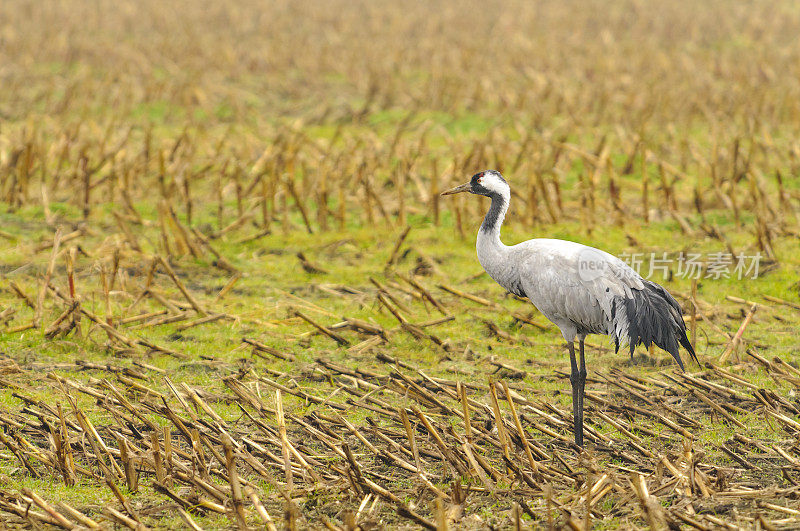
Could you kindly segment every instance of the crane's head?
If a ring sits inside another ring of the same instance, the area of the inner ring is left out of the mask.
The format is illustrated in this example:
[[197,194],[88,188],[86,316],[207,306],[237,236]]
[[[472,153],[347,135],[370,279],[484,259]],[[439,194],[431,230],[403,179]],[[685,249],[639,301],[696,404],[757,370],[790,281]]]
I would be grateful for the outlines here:
[[472,176],[471,181],[448,190],[441,193],[441,195],[449,195],[464,192],[491,197],[493,196],[510,197],[510,189],[508,184],[499,172],[494,170],[485,170]]

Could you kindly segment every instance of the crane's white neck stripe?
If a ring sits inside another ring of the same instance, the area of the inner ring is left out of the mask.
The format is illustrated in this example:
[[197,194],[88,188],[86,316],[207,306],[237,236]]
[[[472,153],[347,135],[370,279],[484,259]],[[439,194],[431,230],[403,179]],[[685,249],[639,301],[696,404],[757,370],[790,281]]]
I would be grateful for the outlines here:
[[479,184],[484,188],[491,192],[503,195],[510,195],[509,187],[505,180],[493,171],[485,171],[479,180]]

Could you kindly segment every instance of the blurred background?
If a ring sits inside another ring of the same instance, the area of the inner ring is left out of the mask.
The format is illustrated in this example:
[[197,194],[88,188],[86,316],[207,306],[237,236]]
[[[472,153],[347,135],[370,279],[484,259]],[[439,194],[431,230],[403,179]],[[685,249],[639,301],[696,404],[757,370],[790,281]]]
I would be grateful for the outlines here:
[[[297,191],[311,218],[333,217],[340,199],[354,205],[383,202],[388,224],[403,224],[406,215],[431,215],[433,190],[489,167],[505,172],[519,198],[511,212],[517,221],[552,223],[580,216],[570,201],[580,198],[585,226],[643,219],[641,192],[643,171],[652,179],[650,208],[660,207],[658,187],[675,188],[677,211],[697,199],[707,208],[731,206],[725,197],[751,212],[753,196],[735,198],[754,178],[758,188],[776,189],[776,174],[783,175],[795,203],[800,96],[797,36],[800,12],[793,2],[638,2],[634,1],[430,3],[400,1],[387,5],[370,2],[223,2],[211,6],[196,2],[32,2],[4,1],[0,52],[3,195],[14,204],[40,200],[38,182],[44,178],[54,201],[78,203],[71,172],[42,173],[43,165],[58,163],[60,168],[101,165],[92,177],[124,179],[133,200],[148,193],[161,172],[157,153],[166,151],[165,173],[185,175],[192,188],[208,185],[220,174],[227,185],[237,179],[252,194],[249,178],[266,171],[269,182],[267,198],[245,197],[244,201],[266,200],[272,210],[286,173],[298,177]],[[364,223],[370,213],[348,207],[348,223]],[[111,184],[91,192],[99,200],[116,201]],[[297,229],[296,208],[291,204],[288,221]],[[401,208],[396,190],[399,185],[407,202]],[[611,206],[609,215],[597,215],[601,206]],[[316,213],[318,201],[332,212]]]

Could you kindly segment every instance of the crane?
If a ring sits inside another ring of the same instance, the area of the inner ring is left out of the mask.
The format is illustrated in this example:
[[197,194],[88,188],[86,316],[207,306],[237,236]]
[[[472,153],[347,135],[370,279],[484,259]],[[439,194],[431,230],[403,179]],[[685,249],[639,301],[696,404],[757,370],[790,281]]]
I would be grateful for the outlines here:
[[[643,278],[620,259],[604,251],[570,241],[554,239],[533,239],[511,246],[504,245],[500,238],[500,230],[509,206],[511,194],[509,185],[498,171],[486,170],[473,175],[469,182],[444,191],[441,196],[466,192],[489,197],[491,204],[478,233],[476,245],[479,262],[490,277],[509,292],[528,299],[536,308],[559,328],[568,346],[571,366],[570,381],[572,389],[574,438],[577,445],[583,447],[583,405],[585,382],[587,374],[584,355],[584,342],[587,334],[602,334],[612,336],[617,353],[620,346],[629,345],[631,357],[636,346],[654,344],[671,354],[681,369],[685,370],[679,351],[679,343],[699,363],[687,336],[681,308],[675,299],[661,286]],[[574,342],[576,336],[579,343],[579,365],[576,360]]]

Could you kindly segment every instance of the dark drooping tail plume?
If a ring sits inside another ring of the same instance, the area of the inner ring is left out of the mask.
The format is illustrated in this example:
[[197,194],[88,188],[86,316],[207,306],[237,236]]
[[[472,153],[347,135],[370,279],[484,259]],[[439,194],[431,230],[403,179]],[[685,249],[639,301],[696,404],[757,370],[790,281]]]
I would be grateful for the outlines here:
[[632,356],[636,346],[641,345],[648,347],[653,344],[670,353],[683,371],[684,365],[679,353],[679,344],[687,350],[695,362],[699,362],[687,336],[681,308],[675,299],[662,286],[644,279],[644,290],[632,290],[632,298],[616,298],[612,307],[612,316],[617,323],[615,327],[618,333],[613,334],[617,351],[621,343],[628,343]]

